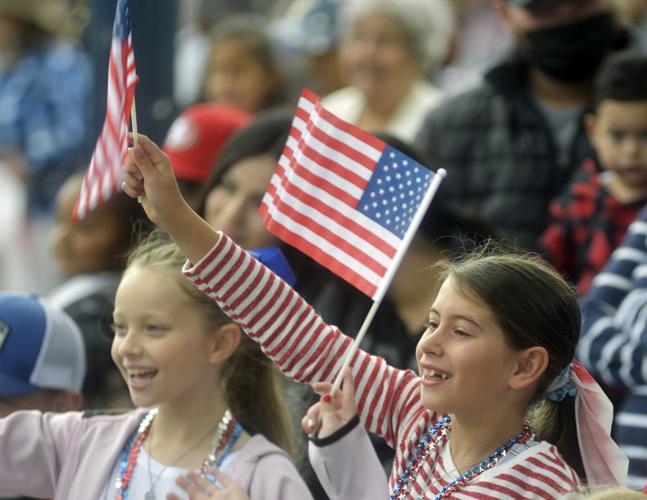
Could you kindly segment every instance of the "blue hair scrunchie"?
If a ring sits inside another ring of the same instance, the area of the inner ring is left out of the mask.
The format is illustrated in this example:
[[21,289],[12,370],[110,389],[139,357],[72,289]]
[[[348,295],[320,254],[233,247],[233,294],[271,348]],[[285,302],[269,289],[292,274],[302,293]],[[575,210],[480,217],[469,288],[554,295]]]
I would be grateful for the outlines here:
[[556,402],[560,402],[565,399],[566,396],[574,397],[577,393],[577,389],[573,380],[572,373],[573,366],[571,362],[553,381],[546,390],[545,393],[546,398]]

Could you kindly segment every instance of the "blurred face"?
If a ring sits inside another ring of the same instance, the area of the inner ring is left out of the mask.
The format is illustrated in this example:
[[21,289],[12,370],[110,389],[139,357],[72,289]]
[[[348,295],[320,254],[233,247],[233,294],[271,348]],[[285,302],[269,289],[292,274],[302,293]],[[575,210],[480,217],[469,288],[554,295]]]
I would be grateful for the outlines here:
[[428,327],[418,344],[416,354],[421,382],[421,399],[426,408],[445,413],[483,412],[500,402],[509,391],[507,380],[514,370],[518,355],[506,344],[503,333],[490,309],[481,302],[467,296],[459,291],[450,276],[442,285],[430,311]]
[[206,200],[204,218],[214,228],[223,231],[244,248],[254,248],[275,245],[277,240],[265,227],[261,216],[258,211],[261,202],[275,168],[276,161],[271,155],[261,155],[247,158],[233,165],[225,174],[220,183],[211,190]]
[[421,74],[422,66],[413,54],[405,33],[398,21],[386,14],[377,13],[359,19],[351,29],[351,32],[342,47],[342,64],[350,82],[358,87],[369,101],[390,98],[405,95],[410,86]]
[[168,402],[188,402],[196,398],[204,398],[204,394],[214,390],[216,379],[208,357],[215,338],[214,334],[208,330],[205,316],[194,304],[171,275],[160,270],[134,267],[126,271],[116,294],[113,322],[114,334],[111,352],[113,360],[127,383],[133,403],[141,408]]
[[91,212],[82,220],[74,224],[73,217],[74,206],[79,193],[81,181],[74,178],[65,183],[57,195],[56,209],[57,221],[53,231],[52,240],[52,250],[58,265],[64,273],[71,275],[119,269],[118,255],[124,252],[123,243],[123,222],[105,206],[100,206],[95,210]]
[[600,13],[608,8],[607,0],[544,0],[526,8],[506,5],[505,1],[498,4],[503,11],[503,16],[513,33],[520,33],[539,29],[571,24]]
[[218,42],[212,53],[204,84],[204,91],[206,100],[229,104],[250,112],[258,111],[266,106],[270,97],[278,84],[278,78],[257,60],[244,42],[237,40],[225,40]]
[[647,188],[647,101],[627,101],[603,100],[599,105],[595,116],[590,116],[588,123],[590,137],[603,168],[614,171],[620,180],[628,186],[644,189]]

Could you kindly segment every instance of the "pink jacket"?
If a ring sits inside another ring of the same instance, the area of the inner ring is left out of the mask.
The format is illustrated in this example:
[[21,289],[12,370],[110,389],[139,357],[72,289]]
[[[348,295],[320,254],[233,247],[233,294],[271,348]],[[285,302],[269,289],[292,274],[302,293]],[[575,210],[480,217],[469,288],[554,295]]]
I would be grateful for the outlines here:
[[[99,498],[126,442],[141,420],[146,410],[139,409],[122,415],[101,415],[84,418],[81,412],[58,413],[42,413],[34,411],[17,412],[4,419],[0,419],[0,492],[11,492],[32,497],[46,497],[58,500],[86,500]],[[260,435],[256,435],[239,450],[231,477],[246,490],[252,500],[310,500],[312,496],[286,453]]]

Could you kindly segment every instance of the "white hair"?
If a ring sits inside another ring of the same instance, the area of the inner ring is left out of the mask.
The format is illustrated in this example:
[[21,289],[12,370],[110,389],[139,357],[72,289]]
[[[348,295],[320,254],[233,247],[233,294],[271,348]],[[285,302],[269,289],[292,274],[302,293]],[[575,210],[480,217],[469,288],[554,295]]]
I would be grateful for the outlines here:
[[383,13],[392,17],[401,25],[410,41],[413,55],[429,68],[436,68],[444,62],[447,56],[451,39],[456,26],[455,12],[449,0],[347,0],[343,6],[342,18],[343,32],[347,35],[359,19],[378,13]]

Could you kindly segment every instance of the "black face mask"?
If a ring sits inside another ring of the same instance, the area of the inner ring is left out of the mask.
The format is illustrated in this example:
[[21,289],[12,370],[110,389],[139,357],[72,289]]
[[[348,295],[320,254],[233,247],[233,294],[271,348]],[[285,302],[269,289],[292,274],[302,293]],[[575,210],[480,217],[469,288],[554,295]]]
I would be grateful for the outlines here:
[[619,28],[612,14],[605,12],[573,24],[530,31],[526,33],[521,45],[522,53],[529,64],[536,66],[549,75],[558,80],[569,82],[583,81],[593,77],[606,55],[611,51],[626,46],[628,41],[626,33]]

